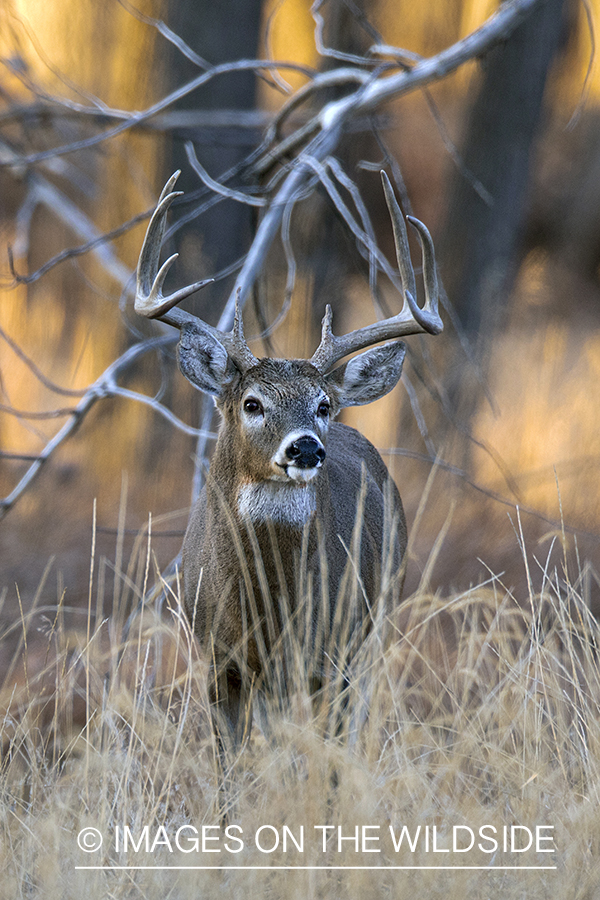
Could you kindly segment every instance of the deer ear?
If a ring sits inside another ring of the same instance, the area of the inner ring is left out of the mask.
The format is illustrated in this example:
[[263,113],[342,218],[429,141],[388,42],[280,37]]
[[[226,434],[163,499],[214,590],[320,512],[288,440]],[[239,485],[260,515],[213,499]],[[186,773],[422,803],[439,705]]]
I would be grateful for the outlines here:
[[216,339],[191,323],[186,323],[182,326],[180,339],[177,350],[179,366],[182,373],[188,380],[202,391],[219,397],[224,385],[230,381],[234,374],[235,368],[222,344]]
[[407,345],[399,341],[371,349],[355,357],[326,376],[328,382],[338,393],[338,402],[340,407],[367,404],[384,396],[396,385],[400,377]]

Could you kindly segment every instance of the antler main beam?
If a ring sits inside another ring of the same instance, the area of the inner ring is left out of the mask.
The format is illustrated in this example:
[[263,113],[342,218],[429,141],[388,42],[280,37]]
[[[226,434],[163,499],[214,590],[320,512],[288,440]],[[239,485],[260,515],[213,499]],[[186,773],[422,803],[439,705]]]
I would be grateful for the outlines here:
[[[406,217],[418,233],[422,248],[425,303],[421,309],[416,302],[416,281],[411,261],[405,221],[386,173],[381,174],[386,201],[392,222],[396,253],[403,288],[404,306],[398,315],[341,336],[334,336],[332,329],[332,310],[328,304],[323,320],[321,341],[310,362],[323,373],[329,371],[336,362],[354,352],[377,343],[412,334],[426,332],[433,334],[441,332],[443,324],[438,311],[438,287],[433,243],[426,226],[416,218]],[[137,313],[146,317],[159,319],[178,328],[192,328],[218,341],[242,372],[259,363],[245,341],[238,297],[234,324],[231,332],[221,331],[193,315],[175,307],[181,301],[213,281],[209,279],[196,282],[166,296],[161,292],[168,270],[179,254],[172,255],[160,267],[160,252],[165,230],[167,213],[174,199],[183,192],[172,191],[180,173],[176,171],[166,183],[149,224],[138,262],[135,307]]]
[[408,216],[408,221],[418,232],[422,250],[425,299],[423,309],[416,303],[416,281],[411,261],[406,227],[403,216],[386,173],[381,171],[382,180],[386,201],[392,222],[396,254],[403,287],[404,304],[400,314],[341,336],[335,336],[332,331],[332,310],[328,304],[323,320],[321,342],[310,362],[324,374],[343,357],[376,343],[412,334],[426,332],[436,335],[442,331],[443,324],[438,311],[438,286],[433,242],[426,226],[418,219]]
[[161,248],[166,226],[167,213],[175,198],[184,192],[173,190],[180,173],[179,169],[169,178],[162,191],[156,208],[149,223],[138,262],[135,311],[144,317],[158,319],[178,328],[191,327],[215,339],[225,347],[229,356],[242,371],[258,363],[257,359],[251,352],[244,338],[241,311],[237,302],[234,324],[231,332],[223,332],[190,313],[175,307],[178,303],[215,280],[211,278],[196,282],[166,296],[161,292],[167,274],[178,254],[173,254],[159,267]]

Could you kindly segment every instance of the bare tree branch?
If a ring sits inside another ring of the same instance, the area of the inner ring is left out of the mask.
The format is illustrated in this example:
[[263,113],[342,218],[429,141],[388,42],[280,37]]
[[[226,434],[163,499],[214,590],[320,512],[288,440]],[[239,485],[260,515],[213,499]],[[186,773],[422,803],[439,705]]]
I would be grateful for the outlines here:
[[319,11],[325,0],[314,0],[311,9],[311,13],[315,22],[315,43],[318,53],[323,56],[343,62],[350,62],[362,66],[371,66],[375,65],[374,61],[359,55],[337,51],[331,48],[325,46],[323,38],[324,24],[324,20]]
[[126,0],[119,0],[119,3],[132,15],[140,21],[150,25],[158,31],[162,36],[176,47],[180,53],[198,67],[205,70],[210,68],[211,64],[198,55],[180,36],[176,34],[160,19],[154,18],[144,14]]
[[[258,227],[255,237],[217,324],[218,330],[227,331],[232,327],[237,302],[243,305],[258,276],[272,242],[280,230],[283,216],[300,197],[310,176],[335,150],[346,126],[357,116],[372,112],[385,102],[444,78],[466,62],[485,53],[499,41],[507,38],[542,0],[507,0],[494,15],[473,33],[431,58],[418,59],[413,68],[389,75],[376,70],[360,83],[357,89],[341,99],[329,102],[308,122],[253,164],[253,172],[263,173],[276,161],[305,144],[291,164],[278,191],[273,197]],[[198,497],[201,481],[200,469],[206,462],[206,442],[200,437],[196,454],[197,463],[192,499]],[[205,401],[202,415],[203,429],[212,415],[212,407]],[[335,199],[337,210],[347,209],[341,200]],[[380,257],[382,266],[388,274],[391,267]],[[317,15],[321,2],[317,0],[312,12]],[[311,82],[314,87],[323,76],[316,75]],[[366,235],[362,242],[369,248],[371,243]],[[353,231],[358,235],[356,223]],[[348,222],[354,221],[350,215]]]
[[295,198],[314,166],[314,162],[321,162],[334,151],[347,122],[357,115],[372,111],[385,102],[444,78],[466,62],[486,52],[499,41],[505,39],[542,0],[509,0],[479,29],[435,56],[418,62],[411,70],[384,76],[373,75],[353,93],[327,104],[304,129],[319,130],[298,157],[260,224],[255,239],[222,314],[218,327],[222,330],[228,330],[232,324],[237,293],[243,303],[261,268],[267,251],[279,229],[285,206]]
[[9,405],[0,403],[0,412],[6,413],[20,419],[39,420],[46,420],[54,418],[62,418],[70,415],[75,411],[75,407],[69,407],[57,408],[52,410],[36,411],[21,410]]
[[[100,234],[80,246],[66,249],[55,255],[34,272],[27,275],[22,275],[16,271],[14,266],[13,251],[9,244],[8,250],[10,270],[16,284],[23,284],[28,285],[34,283],[58,265],[64,261],[84,255],[111,241],[125,233],[138,224],[150,218],[153,208],[133,217],[126,222],[111,231]],[[102,253],[101,262],[106,258]],[[131,273],[127,269],[128,277]],[[123,269],[122,276],[126,270]]]
[[61,414],[69,414],[69,420],[46,445],[10,494],[0,500],[0,520],[4,517],[17,501],[30,486],[44,465],[60,445],[75,432],[86,415],[98,400],[116,396],[121,396],[147,404],[181,430],[194,436],[202,436],[206,441],[215,437],[213,433],[190,428],[152,398],[121,388],[116,381],[142,354],[171,345],[175,342],[175,337],[170,335],[150,339],[132,346],[105,370],[102,374],[87,390],[77,406]]
[[10,346],[13,351],[25,364],[39,381],[52,392],[68,396],[81,396],[86,392],[83,390],[73,390],[64,388],[56,384],[49,379],[43,373],[36,364],[8,334],[0,326],[0,337]]
[[[358,189],[333,156],[343,133],[362,116],[371,115],[385,102],[444,78],[467,61],[485,53],[498,41],[506,38],[542,0],[509,0],[477,31],[428,60],[376,41],[368,58],[339,53],[323,46],[321,0],[312,6],[319,52],[353,65],[320,74],[307,67],[279,61],[244,60],[211,66],[198,56],[161,21],[134,13],[153,27],[204,71],[141,112],[113,110],[92,97],[91,106],[46,96],[32,85],[39,109],[44,107],[49,115],[62,112],[118,121],[98,134],[38,152],[20,154],[6,144],[0,155],[0,165],[22,173],[27,166],[57,161],[58,156],[93,147],[128,130],[147,125],[152,118],[156,127],[172,104],[221,75],[239,71],[261,72],[288,69],[303,73],[310,81],[293,95],[273,119],[261,145],[242,162],[215,181],[200,165],[191,146],[188,152],[191,164],[204,184],[200,191],[186,200],[205,198],[172,226],[171,233],[225,198],[266,208],[246,257],[229,268],[230,272],[242,264],[217,326],[222,332],[231,329],[237,295],[243,304],[254,284],[274,238],[280,233],[288,267],[284,302],[277,321],[287,312],[297,272],[290,236],[290,224],[294,205],[320,182],[369,261],[369,281],[375,301],[377,271],[383,271],[398,288],[398,275],[378,248],[369,215]],[[84,394],[74,408],[34,414],[36,418],[60,414],[69,419],[46,446],[11,493],[0,504],[0,518],[9,510],[32,482],[47,459],[75,430],[98,398],[119,396],[147,404],[176,427],[198,437],[195,491],[199,485],[211,433],[212,402],[204,403],[201,429],[190,429],[154,398],[118,386],[117,379],[141,354],[176,341],[174,335],[137,343],[116,360]],[[61,261],[93,250],[106,270],[125,288],[131,273],[105,243],[148,215],[143,213],[104,236],[63,192],[37,172],[27,172],[28,193],[21,214],[21,234],[26,236],[35,204],[43,203],[85,242],[79,247],[61,252],[28,277],[14,274],[17,281],[32,283]],[[289,117],[301,104],[318,97],[320,91],[340,84],[350,88],[343,98],[331,101],[298,124]],[[239,175],[259,178],[276,169],[268,184],[239,187]],[[22,358],[43,384],[60,393],[67,393],[46,379],[38,368],[23,353]],[[353,212],[342,196],[339,185],[352,197]],[[430,450],[432,446],[423,421],[421,430]],[[162,127],[173,127],[173,120],[162,119]],[[8,110],[15,120],[23,110]],[[291,133],[282,135],[283,125],[291,126]],[[4,411],[24,415],[11,407]],[[382,54],[392,59],[382,62]]]
[[196,155],[192,142],[187,141],[185,145],[186,153],[191,166],[206,187],[218,194],[226,198],[235,200],[241,203],[257,207],[264,207],[268,201],[263,197],[258,197],[228,188],[221,183],[214,180],[201,165]]
[[[16,283],[29,283],[34,281],[63,259],[80,255],[91,250],[109,274],[124,287],[130,276],[130,270],[118,257],[112,248],[107,245],[108,238],[98,230],[91,220],[79,207],[54,185],[43,176],[36,173],[29,173],[28,178],[28,195],[27,202],[32,212],[37,204],[42,204],[65,225],[86,241],[85,247],[74,250],[66,251],[49,261],[31,276],[20,276],[15,272],[11,251],[8,256],[12,272]],[[131,221],[117,229],[117,233],[121,233],[135,224]],[[25,246],[19,248],[20,254],[25,252]]]
[[262,60],[242,60],[217,65],[188,82],[142,112],[129,114],[123,122],[97,135],[47,150],[18,157],[18,161],[0,159],[0,167],[21,166],[30,165],[80,150],[88,149],[127,131],[144,122],[182,98],[222,74],[229,74],[236,71],[258,71],[263,69],[288,68],[310,77],[314,76],[314,70],[302,65],[280,61],[274,63]]

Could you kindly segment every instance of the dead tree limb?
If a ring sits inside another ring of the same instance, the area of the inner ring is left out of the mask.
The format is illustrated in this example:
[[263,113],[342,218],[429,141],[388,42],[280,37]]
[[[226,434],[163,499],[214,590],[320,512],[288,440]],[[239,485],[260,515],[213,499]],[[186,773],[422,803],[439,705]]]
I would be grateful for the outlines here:
[[[99,400],[118,396],[144,403],[168,419],[171,424],[190,435],[200,437],[202,433],[182,422],[166,408],[152,398],[123,388],[118,385],[117,380],[142,355],[153,350],[164,348],[175,343],[176,337],[169,335],[149,339],[132,346],[107,368],[97,380],[88,388],[78,404],[72,409],[67,411],[68,420],[38,455],[10,494],[0,500],[0,520],[5,516],[36,478],[44,465],[61,444],[65,442],[77,429],[88,412]],[[204,435],[207,440],[216,436],[208,433]]]

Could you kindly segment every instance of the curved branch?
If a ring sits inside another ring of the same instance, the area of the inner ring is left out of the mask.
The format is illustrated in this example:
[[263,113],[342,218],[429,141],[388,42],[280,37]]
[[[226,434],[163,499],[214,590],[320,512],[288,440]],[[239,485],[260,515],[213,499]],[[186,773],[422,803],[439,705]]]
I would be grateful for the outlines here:
[[199,429],[189,426],[156,399],[142,393],[134,391],[114,385],[110,392],[110,396],[126,398],[147,406],[164,418],[177,429],[184,433],[193,437],[203,437],[210,440],[217,437],[216,433]]
[[141,112],[130,114],[126,120],[100,134],[61,146],[29,155],[17,156],[8,160],[0,160],[0,167],[9,167],[29,165],[97,145],[140,124],[194,91],[219,75],[239,71],[287,68],[300,72],[311,78],[315,73],[313,69],[297,64],[280,61],[272,62],[261,60],[242,60],[237,62],[230,62],[217,65],[199,75],[171,93],[166,97]]
[[224,184],[213,179],[199,162],[192,141],[185,141],[185,149],[188,160],[192,168],[204,185],[217,194],[244,204],[256,207],[263,207],[268,203],[267,198],[263,197],[258,197],[252,194],[228,188]]
[[[344,128],[353,117],[370,112],[383,103],[445,77],[470,60],[488,51],[499,41],[507,38],[542,0],[507,0],[495,14],[473,33],[436,55],[416,63],[411,70],[383,76],[374,74],[352,94],[327,104],[316,117],[320,129],[299,155],[261,222],[250,250],[217,326],[222,330],[229,330],[233,321],[236,294],[242,304],[251,289],[264,261],[267,252],[280,227],[285,208],[299,192],[316,162],[323,162],[328,155],[334,152]],[[315,124],[312,120],[309,124],[313,129]]]
[[[39,268],[34,272],[28,275],[21,275],[15,270],[12,252],[9,244],[8,250],[10,270],[16,284],[28,285],[36,282],[48,272],[64,261],[84,255],[110,242],[125,233],[136,225],[150,218],[153,212],[153,208],[136,215],[109,232],[102,233],[81,245],[65,249],[49,259]],[[126,274],[123,269],[122,275]]]
[[98,400],[119,395],[147,404],[177,427],[189,434],[201,437],[207,440],[215,436],[209,430],[191,429],[155,400],[120,387],[117,383],[118,377],[140,356],[152,350],[174,344],[177,338],[175,334],[148,339],[132,346],[107,368],[102,374],[88,389],[76,407],[68,411],[69,419],[46,445],[10,494],[0,500],[0,520],[5,516],[38,475],[43,466],[58,447],[74,433],[85,416]]
[[[223,310],[217,326],[220,331],[230,331],[234,320],[236,303],[243,305],[257,278],[273,240],[279,232],[284,214],[290,215],[293,205],[301,195],[306,182],[314,171],[315,163],[321,163],[334,152],[346,124],[357,115],[371,111],[381,103],[445,77],[466,62],[488,51],[497,42],[508,37],[542,0],[507,0],[498,11],[475,32],[433,57],[418,61],[412,69],[384,77],[372,73],[356,92],[329,104],[316,116],[303,126],[302,137],[308,137],[319,127],[319,131],[299,154],[261,221],[245,261]],[[198,460],[203,461],[206,454],[206,440],[199,438],[196,455]],[[203,411],[203,424],[211,420],[212,406],[205,400]],[[194,498],[199,494],[200,474],[197,467],[193,493]],[[290,146],[297,147],[296,132],[287,139]]]
[[41,383],[52,392],[66,396],[81,397],[85,392],[85,390],[74,390],[64,388],[48,379],[33,360],[24,352],[16,341],[7,334],[0,325],[0,337],[10,346],[13,351],[30,370],[36,378]]

